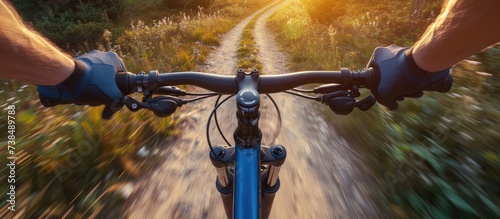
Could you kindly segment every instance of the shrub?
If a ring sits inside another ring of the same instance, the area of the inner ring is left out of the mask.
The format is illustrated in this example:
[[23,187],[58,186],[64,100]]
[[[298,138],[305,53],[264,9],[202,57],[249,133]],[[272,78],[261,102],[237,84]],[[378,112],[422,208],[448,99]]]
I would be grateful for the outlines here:
[[[17,9],[23,18],[27,21],[31,22],[35,28],[57,45],[62,48],[68,50],[87,50],[98,46],[95,42],[99,41],[103,31],[106,29],[113,29],[112,19],[117,18],[123,10],[125,5],[122,0],[79,1],[72,0],[70,1],[51,1],[47,0],[43,1],[27,1],[15,0],[11,2]],[[115,32],[120,29],[116,29]]]
[[165,5],[172,8],[189,8],[194,9],[198,7],[207,7],[211,5],[214,0],[164,0]]
[[332,22],[343,16],[347,14],[347,8],[349,3],[346,1],[316,0],[302,0],[303,4],[305,5],[310,18],[315,21],[320,23],[327,24]]

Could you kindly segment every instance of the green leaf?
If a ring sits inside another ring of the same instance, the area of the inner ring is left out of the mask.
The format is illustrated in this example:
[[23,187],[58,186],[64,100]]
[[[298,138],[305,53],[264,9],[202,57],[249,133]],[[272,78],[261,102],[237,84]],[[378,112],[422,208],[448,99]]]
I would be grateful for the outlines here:
[[473,209],[472,206],[461,197],[452,189],[450,190],[444,191],[447,197],[455,206],[456,207],[467,212],[472,213],[478,216],[479,216],[478,212]]
[[439,159],[426,148],[422,147],[418,145],[413,145],[411,148],[414,153],[421,157],[430,164],[433,168],[439,172],[443,172],[444,168],[444,166],[442,162],[438,160]]
[[444,219],[453,218],[448,214],[449,212],[442,211],[447,209],[442,209],[444,208],[440,205],[437,205],[440,207],[430,206],[429,207],[429,213],[431,217],[431,218],[440,219]]
[[410,205],[418,212],[422,212],[420,213],[426,212],[426,208],[425,204],[422,200],[421,198],[420,198],[416,195],[410,192],[406,195]]
[[496,204],[495,204],[488,198],[483,195],[484,194],[478,193],[478,195],[481,200],[493,213],[496,218],[499,218],[500,216],[500,207]]

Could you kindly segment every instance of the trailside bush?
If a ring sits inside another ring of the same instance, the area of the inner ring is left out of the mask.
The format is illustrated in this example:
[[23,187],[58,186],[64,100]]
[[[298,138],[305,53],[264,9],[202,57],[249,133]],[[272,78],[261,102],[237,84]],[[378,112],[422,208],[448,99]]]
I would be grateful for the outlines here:
[[193,9],[199,7],[206,7],[211,5],[213,1],[214,0],[164,0],[164,2],[168,7],[175,8],[189,8]]
[[[333,21],[343,16],[347,13],[347,9],[349,2],[343,1],[319,0],[303,0],[302,2],[306,7],[308,13],[311,19],[318,22],[325,24],[331,23]],[[353,0],[348,0],[351,1]]]
[[13,0],[12,3],[24,19],[32,24],[34,28],[60,47],[69,51],[74,50],[88,50],[91,48],[96,48],[99,41],[105,29],[113,29],[112,19],[117,18],[121,13],[125,7],[124,0],[104,0],[94,1],[86,0],[78,1],[74,0],[64,1],[55,1],[45,0],[33,1]]

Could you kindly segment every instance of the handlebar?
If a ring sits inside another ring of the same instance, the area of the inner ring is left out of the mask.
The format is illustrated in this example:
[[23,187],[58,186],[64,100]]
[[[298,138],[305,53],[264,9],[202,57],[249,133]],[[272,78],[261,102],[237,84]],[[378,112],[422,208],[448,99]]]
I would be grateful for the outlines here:
[[[155,90],[159,87],[164,86],[191,85],[197,86],[221,94],[236,94],[238,91],[238,78],[245,77],[241,71],[236,75],[230,76],[225,76],[207,73],[195,72],[190,72],[168,73],[160,74],[156,71],[152,71],[148,74],[135,74],[123,72],[117,74],[116,78],[118,86],[126,95],[136,91],[140,92],[144,89]],[[343,89],[350,89],[355,86],[371,89],[375,87],[376,83],[374,73],[372,68],[360,69],[362,70],[352,71],[346,68],[339,71],[305,71],[279,75],[266,75],[258,76],[258,82],[257,91],[262,94],[282,92],[302,85],[317,83],[325,84],[328,83],[334,83],[341,84]]]
[[[155,90],[159,87],[164,86],[191,85],[197,86],[208,90],[222,94],[235,94],[239,91],[236,82],[238,75],[228,76],[218,75],[209,73],[191,72],[164,73],[160,74],[156,71],[152,71],[148,74],[134,74],[126,72],[119,72],[116,77],[117,84],[121,91],[127,94],[143,89]],[[378,84],[378,74],[374,68],[366,68],[354,71],[344,68],[339,71],[305,71],[279,75],[263,75],[259,77],[258,92],[264,94],[282,92],[303,85],[317,83],[325,84],[332,83],[341,84],[341,89],[350,89],[354,86],[360,88],[365,87],[371,90],[375,88]],[[451,74],[447,74],[446,76],[424,87],[424,91],[435,91],[443,93],[449,91],[451,88],[453,80]]]
[[[311,99],[313,99],[329,106],[335,113],[345,115],[351,112],[354,107],[364,111],[369,109],[377,101],[373,95],[357,102],[354,97],[359,97],[359,88],[377,89],[379,81],[379,73],[376,68],[368,68],[354,71],[344,68],[339,71],[305,71],[279,75],[259,75],[257,70],[247,73],[240,69],[236,75],[226,76],[209,73],[194,72],[160,73],[152,71],[148,74],[141,73],[137,74],[126,72],[118,72],[116,76],[116,83],[119,89],[126,95],[136,92],[144,92],[146,102],[137,101],[125,95],[122,101],[132,112],[144,108],[151,109],[157,116],[168,116],[174,112],[176,108],[185,104],[184,100],[174,97],[181,95],[186,92],[178,89],[167,88],[168,86],[189,85],[197,86],[219,94],[237,94],[241,87],[250,84],[258,93],[263,94],[282,92],[307,84],[327,84],[315,88],[312,93],[325,94]],[[424,87],[424,91],[448,92],[452,85],[452,76],[448,74],[442,78]],[[53,106],[61,104],[69,104],[73,102],[49,98],[40,93],[40,100],[44,106]],[[102,118],[109,118],[115,111],[112,106],[107,106]],[[151,97],[154,92],[161,94],[169,94],[170,96]],[[122,108],[115,105],[116,109]]]

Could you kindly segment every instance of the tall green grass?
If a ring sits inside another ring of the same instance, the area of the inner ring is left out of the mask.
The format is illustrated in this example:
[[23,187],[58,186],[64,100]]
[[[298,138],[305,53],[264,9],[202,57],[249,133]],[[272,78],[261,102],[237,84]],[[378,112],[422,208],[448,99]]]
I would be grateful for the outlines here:
[[[380,207],[391,217],[406,218],[494,218],[500,217],[500,209],[496,203],[500,203],[500,150],[497,146],[500,141],[500,136],[497,130],[500,124],[499,98],[500,44],[472,57],[467,61],[463,62],[453,68],[454,84],[453,88],[448,94],[428,93],[423,98],[403,101],[397,111],[391,112],[376,104],[368,113],[355,111],[348,116],[336,116],[329,112],[340,133],[346,137],[363,152],[377,178]],[[291,1],[287,7],[270,18],[269,23],[282,47],[292,57],[290,67],[294,70],[319,70],[324,69],[335,70],[341,67],[360,68],[365,66],[374,48],[394,43],[403,46],[410,46],[438,13],[440,9],[440,1],[431,1],[425,5],[422,18],[418,20],[411,20],[408,2],[394,1],[370,2],[353,0],[339,1],[334,3],[346,5],[340,6],[320,0],[327,5],[321,9],[327,11],[330,5],[330,10],[341,7],[344,12],[334,17],[326,18],[317,13],[318,8],[308,4],[317,0]]]

